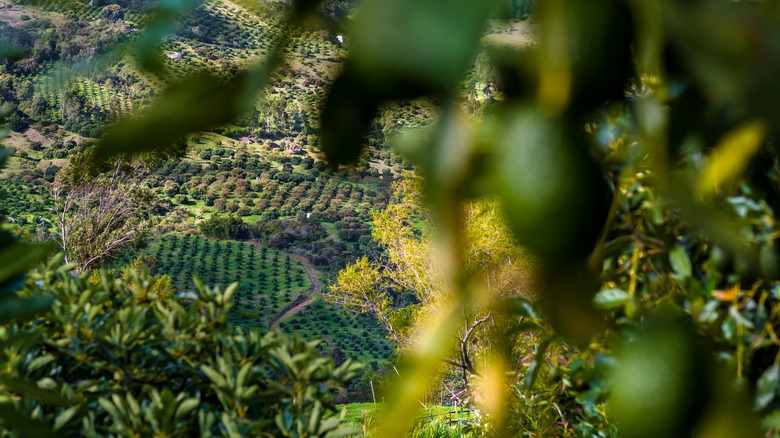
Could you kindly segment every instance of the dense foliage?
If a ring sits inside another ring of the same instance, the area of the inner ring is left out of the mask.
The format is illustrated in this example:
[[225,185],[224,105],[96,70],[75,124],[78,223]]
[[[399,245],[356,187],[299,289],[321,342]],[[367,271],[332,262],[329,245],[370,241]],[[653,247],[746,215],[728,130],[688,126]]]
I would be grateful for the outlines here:
[[[67,273],[67,266],[56,271],[57,259],[32,276],[25,293],[54,297],[52,309],[29,322],[21,322],[2,328],[4,381],[7,390],[23,394],[11,403],[20,416],[67,435],[200,435],[325,436],[338,427],[338,419],[323,421],[338,386],[349,381],[360,366],[348,361],[336,369],[331,358],[323,358],[314,350],[317,344],[271,332],[261,335],[256,332],[238,333],[227,321],[237,283],[223,290],[207,287],[198,281],[198,291],[177,300],[162,300],[155,292],[155,281],[142,271],[126,271],[125,279],[111,278],[106,272],[94,283],[85,275],[74,277]],[[28,428],[4,432],[10,436],[27,435]],[[38,390],[25,391],[30,385],[23,382],[35,382]]]
[[[425,221],[429,213],[421,204],[418,181],[407,179],[397,183],[393,202],[384,210],[378,210],[373,213],[373,237],[382,251],[380,257],[373,261],[363,257],[340,272],[337,280],[329,289],[326,299],[340,304],[351,311],[375,315],[391,338],[401,350],[407,352],[419,346],[419,332],[426,329],[429,323],[447,312],[453,301],[452,292],[436,256],[432,224]],[[506,324],[505,317],[494,309],[495,304],[508,297],[535,298],[529,283],[534,259],[515,243],[495,202],[484,200],[465,204],[464,209],[464,237],[462,243],[466,256],[462,268],[478,279],[480,295],[464,309],[464,322],[455,334],[454,349],[444,361],[454,368],[461,381],[456,387],[460,390],[468,388],[471,375],[479,374],[477,364],[489,354],[489,333]]]
[[215,214],[208,219],[201,222],[199,226],[201,233],[207,237],[219,239],[225,239],[242,240],[248,238],[248,233],[246,225],[243,221],[231,215],[226,216],[222,216]]

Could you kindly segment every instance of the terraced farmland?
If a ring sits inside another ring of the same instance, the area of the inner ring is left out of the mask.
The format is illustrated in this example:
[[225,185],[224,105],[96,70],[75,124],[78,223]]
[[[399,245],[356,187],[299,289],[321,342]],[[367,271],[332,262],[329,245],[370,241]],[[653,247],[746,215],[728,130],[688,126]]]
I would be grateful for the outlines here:
[[[77,1],[73,0],[68,1],[58,0],[37,0],[34,7],[48,11],[56,12],[82,20],[89,21],[94,21],[98,19],[105,6],[102,2]],[[127,8],[123,9],[125,22],[136,22],[141,19],[144,11]],[[98,5],[90,5],[96,3]]]
[[266,330],[274,323],[284,331],[298,333],[308,339],[323,339],[325,350],[341,349],[346,356],[368,362],[382,362],[392,354],[392,347],[373,318],[368,315],[356,315],[345,313],[341,307],[322,301],[321,292],[324,280],[317,271],[285,253],[244,242],[208,240],[196,235],[171,233],[151,242],[144,255],[156,257],[155,272],[169,274],[177,291],[194,290],[192,276],[196,275],[207,284],[224,287],[237,279],[241,284],[234,298],[236,307],[229,319],[239,327]]
[[294,301],[297,296],[307,293],[311,288],[311,284],[300,262],[277,251],[234,241],[215,241],[192,235],[182,235],[173,233],[152,242],[145,253],[156,258],[158,262],[156,272],[171,275],[173,286],[180,291],[189,291],[194,289],[192,278],[195,274],[207,284],[225,287],[235,280],[242,282],[235,296],[236,314],[233,318],[239,325],[255,327],[267,327],[280,310]]
[[56,117],[58,110],[62,104],[63,95],[66,91],[75,89],[85,100],[101,110],[117,116],[131,116],[140,105],[140,100],[132,97],[127,93],[104,82],[100,83],[81,75],[85,72],[78,72],[64,68],[58,63],[50,63],[50,67],[44,70],[44,73],[35,76],[32,80],[36,93],[42,95],[50,104],[52,115]]
[[352,314],[344,312],[342,308],[322,300],[321,296],[317,296],[314,302],[297,313],[280,325],[281,329],[286,332],[296,332],[308,339],[322,339],[324,344],[330,349],[338,348],[343,351],[346,357],[355,358],[367,364],[374,362],[381,363],[393,355],[393,343],[387,339],[374,317],[367,314]]

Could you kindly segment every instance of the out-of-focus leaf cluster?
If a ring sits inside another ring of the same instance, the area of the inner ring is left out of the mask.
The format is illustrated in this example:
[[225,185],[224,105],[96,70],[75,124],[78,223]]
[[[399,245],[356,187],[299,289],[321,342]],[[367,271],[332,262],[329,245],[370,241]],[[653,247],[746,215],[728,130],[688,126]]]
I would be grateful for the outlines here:
[[[321,121],[322,150],[336,163],[348,163],[359,158],[372,115],[386,101],[434,95],[444,102],[438,119],[430,129],[400,138],[398,148],[416,163],[426,182],[428,199],[440,226],[443,251],[455,256],[448,272],[466,303],[473,291],[458,264],[460,233],[457,206],[472,196],[499,196],[516,239],[540,257],[536,286],[544,305],[544,315],[556,332],[590,347],[582,353],[591,367],[606,352],[616,365],[603,368],[598,378],[606,383],[596,400],[605,402],[626,436],[679,436],[702,432],[725,436],[737,430],[743,437],[757,433],[756,418],[736,401],[755,393],[765,429],[777,427],[771,404],[777,393],[776,297],[778,265],[776,211],[780,206],[777,153],[773,139],[780,113],[776,108],[780,26],[771,2],[596,1],[552,0],[537,3],[533,20],[538,45],[484,48],[494,65],[484,82],[495,80],[499,96],[488,104],[483,119],[469,118],[456,97],[468,64],[477,49],[477,37],[492,13],[487,2],[450,3],[432,0],[409,8],[397,2],[364,1],[351,26],[352,50],[341,75],[329,93]],[[417,382],[436,371],[429,365],[438,351],[431,349],[414,358]],[[435,339],[453,327],[447,322],[433,328]],[[388,420],[388,437],[400,432]],[[399,406],[420,395],[400,396]],[[731,390],[732,381],[742,382],[742,390]],[[399,407],[389,417],[406,411]]]
[[333,410],[334,389],[353,378],[361,366],[349,360],[339,367],[315,350],[316,344],[273,332],[261,335],[256,332],[238,333],[225,321],[237,283],[222,290],[205,286],[196,278],[197,291],[165,301],[155,294],[157,280],[144,272],[126,269],[122,278],[113,278],[104,271],[98,282],[87,274],[75,277],[67,272],[69,266],[56,268],[62,259],[56,258],[31,276],[24,294],[54,298],[51,310],[26,323],[20,322],[2,327],[0,361],[5,366],[0,386],[3,412],[4,436],[35,436],[34,430],[14,427],[14,420],[39,427],[37,436],[155,436],[274,436],[319,437],[341,435],[338,419],[325,419],[328,412]]

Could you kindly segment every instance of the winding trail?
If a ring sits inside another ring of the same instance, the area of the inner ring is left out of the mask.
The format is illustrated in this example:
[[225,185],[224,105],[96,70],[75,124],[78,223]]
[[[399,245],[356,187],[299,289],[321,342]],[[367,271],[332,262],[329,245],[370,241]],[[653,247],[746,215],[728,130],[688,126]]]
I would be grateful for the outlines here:
[[310,291],[305,296],[303,292],[289,305],[284,308],[272,321],[270,325],[271,329],[278,328],[279,324],[288,319],[288,318],[313,302],[315,298],[314,294],[322,292],[323,286],[319,278],[320,272],[314,268],[309,260],[304,257],[298,255],[282,252],[282,254],[300,262],[306,273],[312,286]]

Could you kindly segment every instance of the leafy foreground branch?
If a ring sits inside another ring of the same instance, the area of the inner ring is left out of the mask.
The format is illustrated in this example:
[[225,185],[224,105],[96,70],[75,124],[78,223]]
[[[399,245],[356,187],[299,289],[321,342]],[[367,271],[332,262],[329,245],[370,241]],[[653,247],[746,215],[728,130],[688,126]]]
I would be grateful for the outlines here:
[[1,436],[173,436],[264,436],[331,437],[347,435],[350,431],[339,428],[338,418],[325,419],[326,413],[333,410],[334,389],[352,379],[363,366],[349,360],[337,368],[332,359],[318,355],[315,342],[305,342],[297,337],[289,338],[280,333],[237,332],[225,321],[237,283],[223,290],[207,287],[196,279],[197,291],[190,302],[160,299],[155,292],[156,279],[143,271],[125,270],[125,279],[83,274],[77,277],[67,273],[68,266],[55,270],[57,258],[39,273],[32,274],[23,295],[51,296],[55,299],[50,311],[29,322],[0,328],[0,364],[4,364],[0,382]]

